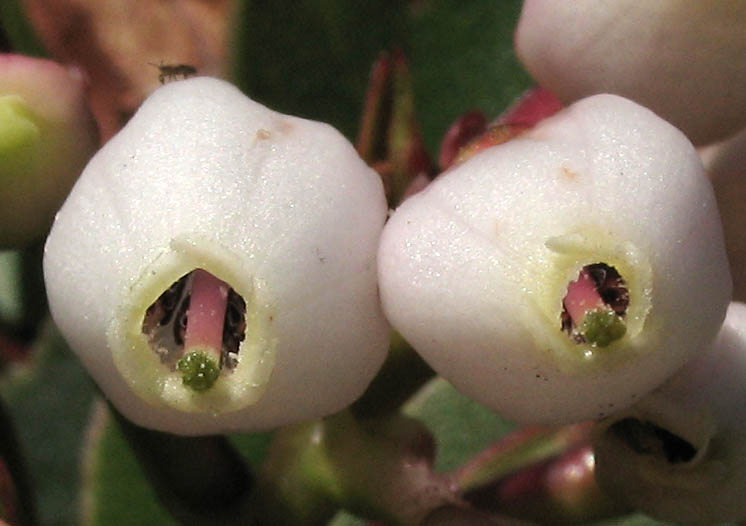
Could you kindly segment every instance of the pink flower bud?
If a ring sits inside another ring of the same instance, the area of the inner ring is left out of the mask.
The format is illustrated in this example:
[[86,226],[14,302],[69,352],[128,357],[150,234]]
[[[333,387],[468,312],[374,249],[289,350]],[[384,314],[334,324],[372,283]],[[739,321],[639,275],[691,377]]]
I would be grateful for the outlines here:
[[66,68],[52,61],[16,55],[0,55],[0,203],[0,248],[24,245],[43,237],[50,225],[55,213],[98,144],[98,131],[87,103],[85,84],[79,72]]

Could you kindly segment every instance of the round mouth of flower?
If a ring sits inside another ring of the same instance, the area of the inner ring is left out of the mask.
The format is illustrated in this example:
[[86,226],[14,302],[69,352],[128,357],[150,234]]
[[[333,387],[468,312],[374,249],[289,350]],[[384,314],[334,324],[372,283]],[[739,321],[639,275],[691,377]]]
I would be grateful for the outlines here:
[[230,374],[238,364],[240,343],[245,339],[246,325],[246,304],[244,299],[228,284],[202,269],[196,269],[181,277],[162,293],[146,311],[142,323],[142,332],[146,337],[151,348],[158,356],[163,366],[181,373],[183,384],[196,392],[208,391],[221,376]]
[[670,464],[680,464],[688,462],[695,458],[698,451],[690,442],[667,430],[652,423],[633,418],[625,418],[610,426],[607,432],[618,439],[636,454],[655,457],[664,459]]
[[625,281],[615,268],[605,263],[600,262],[583,266],[576,280],[568,284],[561,315],[561,328],[576,344],[589,344],[596,347],[605,347],[624,336],[627,331],[625,318],[629,302],[629,292]]

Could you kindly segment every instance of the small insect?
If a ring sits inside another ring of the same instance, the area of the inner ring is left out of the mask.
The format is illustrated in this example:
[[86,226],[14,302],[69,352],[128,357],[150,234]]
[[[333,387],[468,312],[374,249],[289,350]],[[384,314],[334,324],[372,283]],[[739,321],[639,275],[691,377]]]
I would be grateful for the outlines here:
[[158,78],[161,84],[163,84],[168,80],[175,80],[179,77],[184,78],[197,74],[197,70],[194,66],[186,64],[165,64],[163,63],[157,64],[149,62],[148,64],[158,68],[160,72]]

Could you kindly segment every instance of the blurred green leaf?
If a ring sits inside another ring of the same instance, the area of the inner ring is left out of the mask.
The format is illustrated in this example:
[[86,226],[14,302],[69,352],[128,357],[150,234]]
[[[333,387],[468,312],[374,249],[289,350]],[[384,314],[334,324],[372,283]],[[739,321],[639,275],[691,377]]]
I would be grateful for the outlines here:
[[416,109],[429,152],[436,153],[441,139],[449,127],[461,114],[474,109],[483,110],[489,118],[497,116],[519,95],[533,83],[518,62],[513,51],[513,35],[522,3],[520,0],[474,0],[467,2],[459,0],[424,0],[415,4],[412,19],[409,55],[414,79]]
[[269,450],[274,434],[273,432],[265,432],[261,433],[241,434],[234,434],[229,437],[232,444],[247,461],[249,465],[257,469],[261,464]]
[[94,390],[92,382],[52,325],[48,323],[42,331],[34,347],[33,362],[22,370],[16,369],[0,385],[0,392],[7,402],[7,408],[14,421],[22,451],[25,456],[37,497],[40,522],[45,525],[67,525],[75,523],[78,512],[77,502],[80,478],[80,455]]
[[381,51],[403,45],[407,26],[406,3],[400,0],[384,0],[376,2],[360,0],[241,0],[232,50],[233,81],[250,96],[276,110],[330,123],[351,139],[356,136],[371,65]]
[[430,429],[434,436],[437,447],[437,452],[435,465],[436,471],[449,471],[462,465],[474,455],[515,429],[515,425],[506,421],[498,415],[459,393],[445,380],[438,378],[426,385],[404,408],[405,414],[420,420]]
[[356,517],[356,516],[345,511],[341,511],[329,522],[329,526],[365,526],[369,524],[369,521]]
[[48,55],[44,47],[38,38],[33,28],[28,21],[21,0],[3,0],[0,3],[0,22],[12,45],[15,52],[33,56],[44,57]]
[[[98,404],[89,428],[85,462],[83,524],[87,526],[124,526],[139,524],[175,525],[179,523],[162,504],[128,442],[105,405]],[[231,441],[247,459],[257,464],[264,458],[273,433],[258,433],[249,435],[233,435]]]
[[18,251],[7,250],[9,251],[0,251],[0,322],[11,324],[19,323],[22,318],[23,314],[22,298],[23,294],[21,284],[21,264],[22,260],[21,253]]
[[520,0],[474,0],[468,3],[457,0],[424,0],[417,2],[390,0],[379,2],[332,0],[294,2],[290,1],[243,0],[237,18],[233,49],[233,81],[252,97],[278,110],[328,122],[337,127],[351,139],[357,132],[370,66],[380,51],[402,48],[411,62],[415,89],[415,104],[429,150],[434,153],[448,127],[461,113],[478,107],[490,115],[497,115],[525,89],[531,85],[531,81],[517,61],[513,51],[513,34],[521,4]]
[[82,525],[90,526],[127,526],[135,524],[157,524],[165,526],[179,524],[160,503],[127,441],[104,403],[99,401],[93,414],[88,432],[89,439],[85,453],[85,475],[83,489],[84,500]]

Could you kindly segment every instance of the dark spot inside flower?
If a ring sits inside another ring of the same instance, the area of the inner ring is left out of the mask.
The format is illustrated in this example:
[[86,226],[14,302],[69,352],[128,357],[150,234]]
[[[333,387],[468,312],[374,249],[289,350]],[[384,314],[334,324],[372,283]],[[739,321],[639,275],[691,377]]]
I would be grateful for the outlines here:
[[173,326],[173,337],[177,345],[183,346],[184,342],[188,318],[188,310],[190,302],[190,297],[187,293],[183,298],[180,304]]
[[184,276],[173,284],[147,310],[143,324],[143,332],[151,332],[155,327],[167,325],[170,321],[181,299],[186,281],[188,276]]
[[603,263],[588,265],[583,270],[587,270],[594,281],[598,292],[605,304],[609,306],[617,315],[624,316],[629,305],[629,293],[626,284],[616,269]]
[[671,432],[650,422],[644,422],[634,418],[626,418],[615,423],[609,428],[609,432],[621,441],[634,452],[640,455],[650,455],[660,457],[672,464],[676,464],[688,462],[696,456],[697,450],[691,443]]
[[246,305],[244,299],[232,289],[229,289],[228,301],[223,329],[223,346],[221,354],[221,367],[225,366],[231,369],[237,365],[238,353],[241,342],[245,339],[246,321],[245,317],[246,311]]

